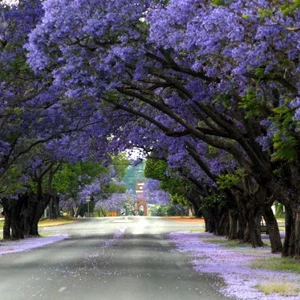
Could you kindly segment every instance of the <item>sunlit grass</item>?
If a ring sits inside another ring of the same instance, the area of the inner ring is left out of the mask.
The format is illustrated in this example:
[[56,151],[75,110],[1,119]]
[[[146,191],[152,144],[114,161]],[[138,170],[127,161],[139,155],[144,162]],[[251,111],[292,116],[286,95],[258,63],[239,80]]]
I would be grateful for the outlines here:
[[282,296],[296,296],[299,294],[300,290],[299,286],[295,284],[288,282],[284,283],[284,282],[279,283],[273,282],[269,282],[271,283],[262,283],[256,286],[260,291],[267,295],[274,293],[280,294]]
[[0,230],[3,230],[4,222],[4,220],[0,220]]
[[272,257],[274,258],[270,258],[256,259],[254,262],[251,266],[252,268],[263,269],[278,271],[290,271],[298,273],[300,273],[300,261],[292,258],[276,258]]
[[41,219],[38,225],[40,227],[56,226],[61,225],[67,224],[79,221],[76,219],[71,218],[73,217],[67,216],[63,216],[65,217],[60,217],[56,219]]
[[[68,216],[63,216],[65,217],[60,217],[57,219],[47,219],[45,218],[41,219],[38,225],[40,227],[55,226],[67,224],[72,223],[78,221],[77,219],[73,219],[72,217]],[[2,232],[4,224],[4,220],[0,220],[0,229]]]
[[190,232],[194,233],[201,232],[205,232],[205,228],[204,227],[200,227],[200,228],[190,230]]
[[236,240],[218,239],[206,239],[203,241],[211,243],[216,243],[221,244],[225,246],[230,248],[245,247],[249,246],[249,244],[242,243],[240,240]]

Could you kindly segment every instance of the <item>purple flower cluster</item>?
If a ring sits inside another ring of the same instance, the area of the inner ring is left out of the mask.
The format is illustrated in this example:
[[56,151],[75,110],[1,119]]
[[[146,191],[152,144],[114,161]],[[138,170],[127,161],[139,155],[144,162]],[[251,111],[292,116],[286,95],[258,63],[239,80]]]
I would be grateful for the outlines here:
[[98,201],[95,206],[95,210],[100,208],[104,209],[108,211],[117,212],[121,210],[122,208],[126,208],[133,211],[135,207],[135,203],[136,203],[138,199],[136,195],[131,191],[126,191],[126,193],[114,193],[108,198],[107,199]]
[[157,180],[152,179],[148,179],[145,184],[144,187],[143,192],[143,196],[148,204],[166,205],[170,204],[171,199],[169,193],[164,191],[160,189],[160,182]]

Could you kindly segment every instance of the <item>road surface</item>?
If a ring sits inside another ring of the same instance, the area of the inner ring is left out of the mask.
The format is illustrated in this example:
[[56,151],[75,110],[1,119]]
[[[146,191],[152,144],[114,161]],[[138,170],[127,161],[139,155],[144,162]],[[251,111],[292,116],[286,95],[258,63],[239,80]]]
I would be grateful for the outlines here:
[[157,217],[118,217],[114,218],[92,218],[80,220],[80,222],[61,226],[43,228],[39,229],[41,234],[68,234],[69,238],[59,242],[25,252],[15,253],[0,256],[0,300],[34,299],[57,300],[90,300],[99,299],[142,300],[146,299],[153,300],[166,299],[179,300],[209,300],[228,299],[217,292],[223,283],[216,275],[201,274],[194,272],[188,257],[181,253],[177,252],[172,243],[167,237],[169,232],[191,230],[202,226],[196,223],[183,223]]

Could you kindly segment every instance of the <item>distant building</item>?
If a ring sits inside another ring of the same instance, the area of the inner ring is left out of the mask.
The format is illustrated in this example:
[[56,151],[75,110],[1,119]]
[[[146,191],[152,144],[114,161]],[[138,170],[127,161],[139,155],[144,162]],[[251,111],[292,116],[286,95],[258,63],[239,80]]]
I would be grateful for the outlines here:
[[136,204],[136,206],[135,213],[141,215],[147,215],[147,204],[144,198],[143,197],[143,187],[146,181],[146,177],[144,176],[145,162],[142,162],[134,166],[130,165],[127,169],[125,175],[123,179],[125,185],[127,189],[132,191],[138,196],[139,200]]
[[125,185],[127,190],[132,190],[135,194],[136,192],[137,181],[146,181],[146,179],[144,175],[145,163],[146,162],[142,162],[136,165],[131,165],[127,168],[123,181]]

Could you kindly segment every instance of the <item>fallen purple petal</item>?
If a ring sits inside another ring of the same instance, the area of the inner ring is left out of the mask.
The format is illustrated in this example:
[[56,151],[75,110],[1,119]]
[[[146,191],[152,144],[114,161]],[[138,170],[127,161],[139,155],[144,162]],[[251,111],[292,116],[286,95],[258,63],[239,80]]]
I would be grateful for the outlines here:
[[189,255],[195,271],[202,273],[209,273],[218,274],[224,281],[226,286],[220,290],[224,295],[238,299],[281,300],[285,299],[292,300],[300,300],[300,294],[293,296],[283,296],[273,293],[267,295],[259,291],[256,286],[262,283],[271,283],[289,282],[299,285],[300,279],[300,274],[289,272],[272,271],[259,269],[252,269],[250,266],[254,259],[268,257],[280,257],[280,255],[270,253],[270,249],[262,248],[255,249],[248,247],[228,249],[220,244],[204,241],[207,239],[220,238],[208,233],[175,232],[170,234],[169,237],[176,245],[178,251]]
[[64,234],[65,235],[60,235],[45,237],[41,237],[27,238],[23,240],[13,241],[4,241],[6,242],[1,241],[0,244],[0,255],[11,253],[26,251],[32,249],[42,247],[49,244],[61,241],[69,237],[68,235]]

